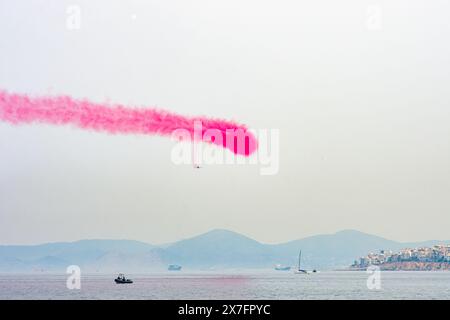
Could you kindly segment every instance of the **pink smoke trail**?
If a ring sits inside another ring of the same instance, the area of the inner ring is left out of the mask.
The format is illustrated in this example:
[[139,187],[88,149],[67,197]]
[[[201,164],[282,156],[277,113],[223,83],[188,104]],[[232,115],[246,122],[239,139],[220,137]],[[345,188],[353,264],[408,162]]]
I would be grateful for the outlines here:
[[[255,136],[243,125],[228,121],[203,117],[187,117],[162,110],[150,108],[129,108],[119,104],[114,105],[95,103],[84,100],[77,100],[68,96],[46,97],[31,97],[21,94],[12,94],[0,90],[0,120],[14,124],[41,123],[46,123],[54,125],[71,125],[84,129],[105,132],[113,134],[141,134],[167,136],[171,136],[175,130],[183,129],[190,133],[191,137],[194,137],[194,125],[201,123],[201,136],[208,142],[224,147],[239,155],[250,156],[257,148],[257,141]],[[215,132],[222,136],[221,138],[211,137],[211,132]]]

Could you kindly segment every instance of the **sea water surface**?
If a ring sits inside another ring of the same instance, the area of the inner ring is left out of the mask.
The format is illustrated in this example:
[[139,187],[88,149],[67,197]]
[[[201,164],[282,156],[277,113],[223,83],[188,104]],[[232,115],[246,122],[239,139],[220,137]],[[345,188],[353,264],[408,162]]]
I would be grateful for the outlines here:
[[423,272],[381,271],[379,289],[367,285],[369,274],[362,271],[345,271],[323,272],[315,274],[303,275],[280,271],[236,272],[217,273],[211,272],[186,272],[182,271],[153,274],[132,274],[126,275],[134,280],[134,284],[114,284],[115,274],[81,274],[81,289],[67,289],[66,282],[69,275],[63,274],[0,274],[0,299],[450,299],[450,272]]

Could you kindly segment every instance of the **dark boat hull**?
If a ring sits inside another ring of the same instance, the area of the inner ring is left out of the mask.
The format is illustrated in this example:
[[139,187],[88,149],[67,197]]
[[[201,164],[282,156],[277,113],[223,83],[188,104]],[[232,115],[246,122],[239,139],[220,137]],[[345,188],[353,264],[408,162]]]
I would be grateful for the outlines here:
[[294,273],[299,274],[308,274],[308,271],[301,269],[299,269],[294,271],[296,272]]
[[131,280],[121,280],[115,279],[115,281],[114,279],[115,283],[120,284],[130,284],[134,282]]

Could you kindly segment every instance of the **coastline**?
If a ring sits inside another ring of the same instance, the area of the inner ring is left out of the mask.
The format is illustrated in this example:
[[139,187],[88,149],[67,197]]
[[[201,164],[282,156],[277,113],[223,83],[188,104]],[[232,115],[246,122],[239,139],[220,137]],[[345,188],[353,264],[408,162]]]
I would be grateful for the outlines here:
[[[379,264],[372,265],[378,267],[383,271],[450,271],[450,262],[424,262],[408,261],[406,262],[390,262]],[[365,271],[369,266],[364,267],[349,267],[348,271]]]

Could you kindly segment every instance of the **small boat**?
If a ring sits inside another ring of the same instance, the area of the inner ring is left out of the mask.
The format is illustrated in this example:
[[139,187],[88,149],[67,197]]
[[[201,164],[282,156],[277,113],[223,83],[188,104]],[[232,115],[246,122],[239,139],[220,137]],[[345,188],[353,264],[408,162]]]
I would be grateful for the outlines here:
[[125,278],[124,274],[120,273],[116,279],[114,279],[115,283],[120,284],[130,284],[134,282],[130,279]]
[[292,268],[289,266],[284,266],[279,264],[277,265],[276,265],[274,269],[277,271],[288,271]]
[[168,270],[171,271],[180,271],[182,268],[182,266],[174,264],[171,264],[168,266]]
[[301,249],[299,253],[298,263],[298,267],[294,272],[294,273],[299,274],[308,274],[308,271],[303,269],[301,269]]

